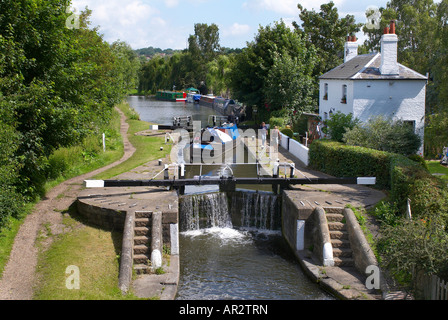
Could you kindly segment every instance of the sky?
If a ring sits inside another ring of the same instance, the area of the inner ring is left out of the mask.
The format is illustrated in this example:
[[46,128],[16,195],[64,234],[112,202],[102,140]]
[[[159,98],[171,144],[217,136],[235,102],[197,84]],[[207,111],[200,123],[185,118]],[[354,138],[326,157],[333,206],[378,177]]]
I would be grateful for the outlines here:
[[[92,10],[92,27],[99,26],[99,32],[104,35],[104,39],[111,43],[117,40],[125,41],[134,49],[146,48],[150,46],[165,49],[186,49],[188,36],[194,33],[194,23],[214,23],[219,26],[220,38],[220,45],[224,47],[237,48],[244,48],[247,42],[253,41],[260,26],[272,25],[281,19],[290,26],[294,20],[300,24],[299,16],[298,3],[308,10],[320,11],[320,5],[331,0],[166,0],[72,0],[72,6],[78,13],[87,7]],[[347,14],[354,15],[357,22],[366,23],[365,11],[369,6],[385,7],[388,0],[333,0],[341,17]],[[361,31],[357,36],[362,41],[364,36]]]

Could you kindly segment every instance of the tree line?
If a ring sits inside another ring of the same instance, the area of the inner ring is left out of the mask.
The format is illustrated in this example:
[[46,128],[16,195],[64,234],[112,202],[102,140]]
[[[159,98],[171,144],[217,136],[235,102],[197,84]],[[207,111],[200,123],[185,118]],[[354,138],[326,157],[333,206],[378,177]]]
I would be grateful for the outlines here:
[[293,21],[293,29],[289,28],[282,20],[267,26],[260,26],[255,38],[247,43],[246,47],[238,51],[223,50],[219,43],[219,28],[214,24],[196,24],[194,34],[189,37],[188,48],[177,52],[169,57],[158,57],[143,64],[140,72],[138,89],[141,93],[152,94],[161,89],[170,90],[174,88],[180,90],[192,87],[200,89],[202,93],[210,93],[223,96],[230,96],[258,110],[259,117],[268,120],[272,117],[283,117],[290,123],[296,121],[302,112],[316,111],[318,107],[319,88],[318,81],[319,76],[337,66],[343,62],[344,43],[347,36],[362,31],[368,38],[359,48],[359,54],[380,51],[380,41],[384,26],[389,25],[391,20],[397,20],[396,32],[399,36],[398,51],[399,62],[424,75],[428,74],[429,78],[427,89],[427,133],[426,153],[433,155],[441,152],[442,145],[448,143],[447,117],[448,109],[448,49],[448,33],[447,29],[448,11],[448,0],[443,0],[436,4],[433,0],[391,0],[385,7],[378,8],[381,15],[378,28],[368,28],[366,24],[356,23],[353,15],[341,16],[333,2],[322,4],[319,11],[305,9],[298,3],[298,16],[300,23]]
[[27,0],[19,1],[7,0],[0,2],[0,214],[0,228],[4,220],[19,213],[24,203],[31,201],[43,194],[44,185],[48,178],[49,164],[48,160],[52,153],[59,148],[75,145],[83,140],[87,136],[98,131],[100,127],[108,123],[111,117],[113,107],[123,99],[131,88],[135,88],[137,84],[137,73],[140,67],[137,57],[128,44],[120,41],[109,44],[102,37],[97,28],[91,28],[89,18],[91,11],[87,9],[75,16],[70,10],[70,0]]

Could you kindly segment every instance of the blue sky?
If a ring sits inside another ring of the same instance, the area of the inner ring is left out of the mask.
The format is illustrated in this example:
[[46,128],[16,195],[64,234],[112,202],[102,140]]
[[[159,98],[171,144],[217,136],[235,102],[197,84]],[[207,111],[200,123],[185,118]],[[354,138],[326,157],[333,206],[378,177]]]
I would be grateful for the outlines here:
[[[247,41],[252,41],[260,25],[266,26],[282,19],[289,25],[294,21],[299,21],[297,3],[308,9],[318,11],[322,3],[328,3],[329,0],[198,0],[72,0],[72,5],[78,12],[87,6],[93,10],[91,21],[93,26],[98,26],[106,41],[111,42],[118,40],[126,41],[133,49],[137,49],[151,46],[163,48],[182,49],[186,48],[188,36],[194,33],[194,23],[216,23],[220,30],[220,46],[235,48],[241,48],[245,46]],[[341,16],[348,14],[354,15],[358,22],[365,23],[365,10],[370,6],[385,7],[388,0],[333,0]],[[363,40],[363,35],[361,31],[357,36]]]

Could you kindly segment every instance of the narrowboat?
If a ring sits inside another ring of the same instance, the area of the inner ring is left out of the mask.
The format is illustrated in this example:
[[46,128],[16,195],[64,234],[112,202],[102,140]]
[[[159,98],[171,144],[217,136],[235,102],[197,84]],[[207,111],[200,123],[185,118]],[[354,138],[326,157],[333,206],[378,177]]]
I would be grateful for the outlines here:
[[212,108],[213,108],[213,104],[216,97],[212,95],[202,95],[199,101],[199,104],[205,106]]
[[201,96],[199,90],[194,88],[189,88],[185,91],[187,91],[187,102],[190,103],[198,103],[200,99]]
[[184,92],[164,91],[158,91],[156,94],[156,99],[159,100],[166,101],[181,102],[185,102],[187,98],[187,94]]

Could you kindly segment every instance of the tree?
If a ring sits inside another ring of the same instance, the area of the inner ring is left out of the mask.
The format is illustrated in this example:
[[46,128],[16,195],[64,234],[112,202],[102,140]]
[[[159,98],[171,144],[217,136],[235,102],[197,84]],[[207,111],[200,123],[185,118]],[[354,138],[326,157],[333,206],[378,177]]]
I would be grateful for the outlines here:
[[391,20],[396,20],[396,32],[399,37],[398,48],[398,58],[401,63],[423,74],[427,73],[430,67],[431,55],[434,49],[438,47],[438,40],[435,36],[437,25],[437,5],[431,0],[393,0],[388,2],[386,8],[379,8],[382,15],[379,29],[369,29],[364,26],[363,32],[369,36],[365,43],[366,47],[373,51],[380,51],[380,41],[384,27],[388,26]]
[[283,54],[276,53],[274,57],[274,62],[266,77],[263,90],[267,103],[270,107],[271,111],[282,110],[286,110],[291,124],[300,117],[303,112],[312,112],[314,108],[312,96],[314,87],[312,73],[316,58],[312,53],[308,57],[300,55],[292,57],[287,53]]
[[208,74],[207,72],[206,82],[214,94],[229,97],[229,79],[228,75],[231,70],[233,66],[234,55],[226,55],[222,54],[207,64]]
[[320,63],[317,64],[314,73],[315,76],[319,76],[341,64],[343,60],[344,47],[347,36],[354,34],[360,30],[362,24],[357,24],[353,15],[347,15],[343,18],[339,18],[338,10],[333,2],[321,5],[320,12],[306,10],[301,4],[297,4],[300,11],[299,17],[302,22],[301,28],[296,21],[293,24],[298,33],[306,40],[309,45],[313,45],[316,48]]
[[[272,110],[269,102],[274,103],[272,108],[276,109],[287,106],[275,100],[275,85],[281,81],[283,85],[293,77],[299,75],[301,79],[305,79],[304,75],[308,75],[316,63],[315,53],[311,45],[306,46],[303,38],[298,34],[286,26],[285,22],[281,21],[265,27],[260,26],[258,33],[253,41],[247,44],[243,51],[235,57],[235,63],[234,67],[230,73],[230,86],[234,97],[250,106],[254,105],[258,107],[259,115],[264,118],[269,119]],[[298,67],[298,70],[289,70],[283,81],[274,79],[276,75],[284,71],[286,65]],[[301,84],[296,83],[287,89],[290,94],[293,87]],[[314,82],[311,86],[316,86]],[[284,97],[285,93],[280,93]],[[276,67],[272,70],[275,63]]]
[[189,46],[188,51],[191,58],[190,70],[189,71],[195,75],[195,86],[199,88],[202,92],[207,93],[208,90],[206,80],[208,71],[207,69],[207,65],[216,58],[220,51],[219,38],[219,27],[215,24],[208,25],[206,24],[197,23],[194,27],[195,33],[188,38]]
[[23,194],[31,197],[42,195],[48,166],[48,157],[58,148],[79,143],[87,134],[96,132],[101,125],[109,122],[113,106],[123,98],[129,85],[132,85],[132,65],[128,47],[121,43],[111,47],[98,32],[97,28],[89,29],[89,18],[91,11],[87,9],[80,14],[80,28],[69,29],[65,26],[70,14],[65,11],[70,4],[69,0],[29,0],[17,1],[7,0],[0,3],[0,103],[3,110],[8,110],[8,117],[2,117],[2,126],[7,129],[4,134],[13,138],[14,151],[6,153],[9,162],[14,163],[17,171],[14,181],[14,187]]

